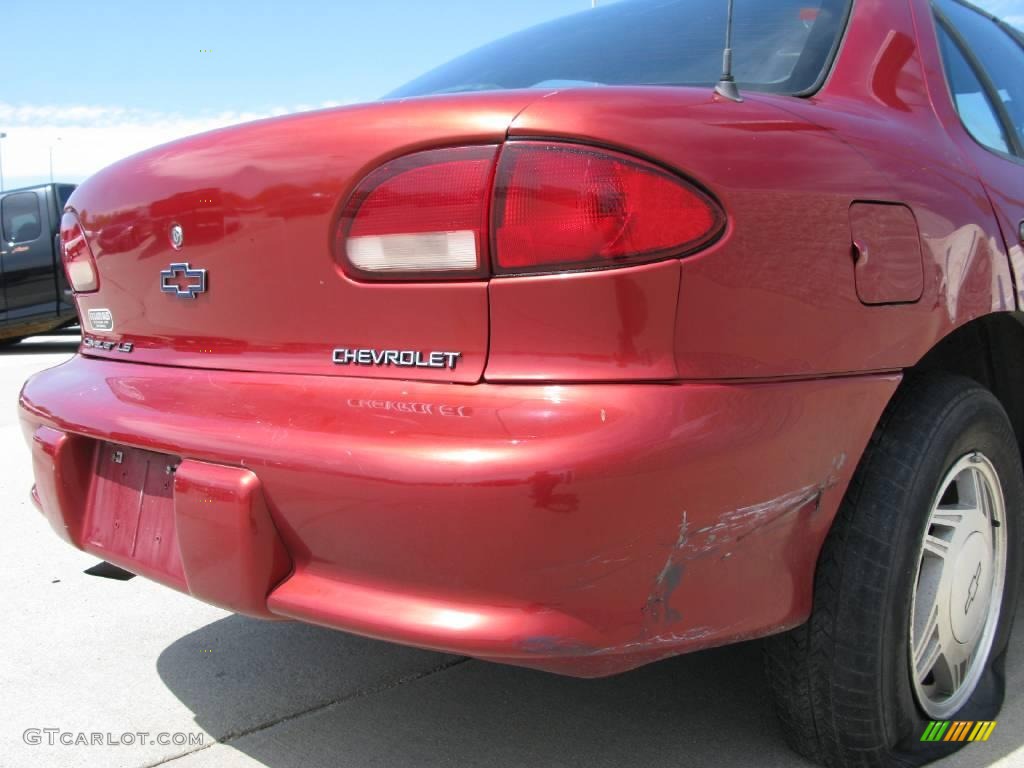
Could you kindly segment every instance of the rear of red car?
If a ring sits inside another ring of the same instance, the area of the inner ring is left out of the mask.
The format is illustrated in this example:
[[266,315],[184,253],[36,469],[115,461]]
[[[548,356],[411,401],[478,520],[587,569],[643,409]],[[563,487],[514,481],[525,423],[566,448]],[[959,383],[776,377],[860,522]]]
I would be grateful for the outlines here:
[[[664,656],[782,630],[807,618],[814,562],[853,467],[897,381],[894,376],[801,377],[803,361],[765,349],[749,356],[706,351],[736,330],[694,318],[694,286],[745,283],[769,264],[814,249],[833,301],[860,306],[851,286],[828,277],[848,257],[850,192],[829,183],[837,165],[875,191],[885,182],[859,154],[784,108],[791,95],[815,89],[826,76],[846,25],[846,2],[766,3],[741,36],[770,40],[738,60],[748,99],[738,104],[712,95],[725,12],[716,2],[626,4],[521,36],[442,68],[384,102],[271,120],[194,137],[121,161],[77,189],[61,227],[67,268],[84,322],[81,355],[27,382],[21,416],[35,459],[35,498],[54,527],[76,547],[205,600],[249,615],[301,619],[371,636],[583,676],[612,674]],[[811,343],[818,374],[843,373],[859,349],[823,335]],[[574,30],[574,45],[509,61],[509,52]],[[691,55],[669,65],[685,20],[691,20]],[[829,154],[832,168],[793,163],[806,150]],[[601,49],[613,30],[622,56]],[[735,325],[760,322],[734,307]],[[803,307],[822,299],[795,291]]]

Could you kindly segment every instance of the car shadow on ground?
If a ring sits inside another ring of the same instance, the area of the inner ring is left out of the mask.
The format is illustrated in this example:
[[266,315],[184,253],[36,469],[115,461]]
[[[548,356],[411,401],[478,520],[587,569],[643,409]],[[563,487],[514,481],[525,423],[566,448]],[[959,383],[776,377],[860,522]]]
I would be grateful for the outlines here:
[[71,354],[77,353],[81,340],[81,334],[78,328],[56,330],[43,335],[30,337],[15,344],[0,346],[0,356]]
[[77,352],[79,347],[79,339],[66,339],[39,341],[24,341],[12,346],[0,348],[0,356],[73,354]]
[[[407,649],[300,624],[266,623],[235,616],[213,623],[177,640],[160,655],[157,671],[170,690],[194,712],[197,724],[226,744],[270,768],[294,766],[524,766],[748,766],[807,766],[787,749],[772,713],[757,641],[677,658],[605,680],[580,680]],[[989,762],[1020,747],[1024,737],[1016,727],[997,732],[998,740],[963,751],[943,765],[976,765]],[[1012,686],[1021,675],[1011,673],[1006,708],[1015,710],[1014,726],[1024,703]],[[1010,667],[1024,667],[1019,631]],[[372,680],[363,680],[368,662],[379,667]]]

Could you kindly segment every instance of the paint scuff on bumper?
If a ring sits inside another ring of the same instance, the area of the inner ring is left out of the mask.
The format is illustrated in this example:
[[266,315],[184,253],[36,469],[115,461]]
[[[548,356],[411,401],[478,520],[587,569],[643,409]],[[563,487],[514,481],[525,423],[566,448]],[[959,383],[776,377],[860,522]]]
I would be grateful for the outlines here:
[[678,536],[648,598],[644,611],[647,627],[677,623],[684,617],[671,603],[672,598],[684,578],[688,562],[720,553],[724,559],[732,556],[732,548],[754,533],[803,510],[811,505],[818,506],[823,493],[838,484],[841,472],[846,462],[846,454],[840,454],[834,461],[829,476],[821,483],[805,486],[766,501],[729,511],[721,515],[716,523],[691,532],[687,512],[682,513]]

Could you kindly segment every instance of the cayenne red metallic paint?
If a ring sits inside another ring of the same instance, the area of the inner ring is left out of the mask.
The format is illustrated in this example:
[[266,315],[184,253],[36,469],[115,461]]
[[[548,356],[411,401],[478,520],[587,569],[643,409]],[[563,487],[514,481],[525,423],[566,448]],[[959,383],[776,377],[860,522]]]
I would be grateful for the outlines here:
[[[942,15],[926,0],[856,0],[819,88],[799,95],[744,88],[740,103],[699,85],[558,86],[403,98],[270,120],[186,139],[119,162],[76,189],[64,220],[69,264],[90,263],[99,281],[76,294],[80,312],[110,310],[113,330],[90,329],[79,357],[29,380],[21,396],[21,421],[34,454],[37,505],[59,534],[75,546],[206,601],[252,616],[303,620],[364,635],[578,676],[606,676],[676,654],[784,632],[807,622],[821,591],[819,557],[856,472],[866,472],[864,453],[910,379],[930,370],[973,375],[954,353],[977,335],[1005,354],[1019,355],[1016,315],[1024,298],[1024,163],[1015,150],[993,153],[967,131],[950,92],[939,39]],[[183,299],[161,290],[160,273],[172,265],[205,272],[202,292]],[[1018,426],[1023,407],[1004,395],[1013,374],[989,371],[987,385]],[[812,26],[819,13],[801,9],[800,21]]]

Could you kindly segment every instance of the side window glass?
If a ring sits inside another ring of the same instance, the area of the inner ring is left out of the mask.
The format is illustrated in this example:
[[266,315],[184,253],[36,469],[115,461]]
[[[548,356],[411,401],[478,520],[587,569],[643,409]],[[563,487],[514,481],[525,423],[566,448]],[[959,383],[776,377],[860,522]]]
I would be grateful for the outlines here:
[[1002,28],[984,15],[954,0],[938,0],[937,4],[964,41],[991,81],[1015,135],[1010,142],[1011,146],[1016,141],[1018,151],[1024,144],[1024,48]]
[[30,242],[38,238],[42,230],[38,195],[32,192],[9,195],[3,199],[0,208],[2,212],[2,226],[4,238],[9,242],[16,243]]
[[939,40],[947,78],[955,104],[964,125],[971,135],[982,145],[1004,153],[1010,153],[1010,147],[999,119],[983,87],[969,63],[957,45],[943,27],[939,24]]

